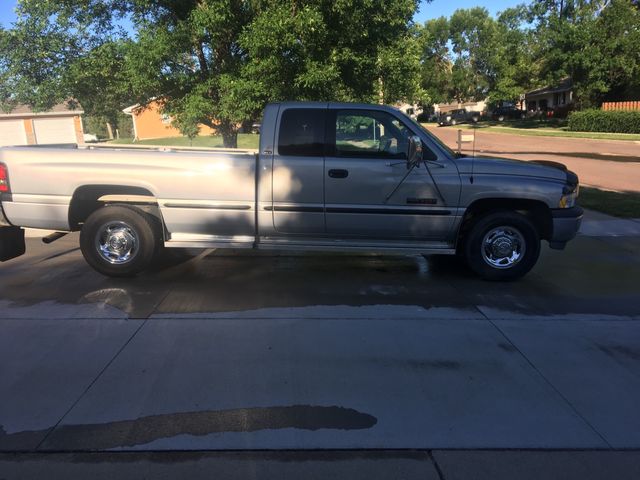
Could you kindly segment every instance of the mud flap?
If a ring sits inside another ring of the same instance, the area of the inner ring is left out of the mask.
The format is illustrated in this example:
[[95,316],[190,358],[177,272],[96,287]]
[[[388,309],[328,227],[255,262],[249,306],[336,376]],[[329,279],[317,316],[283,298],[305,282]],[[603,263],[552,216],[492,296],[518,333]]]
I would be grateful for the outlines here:
[[8,226],[4,227],[0,227],[0,263],[20,256],[24,254],[26,250],[24,229],[17,227]]

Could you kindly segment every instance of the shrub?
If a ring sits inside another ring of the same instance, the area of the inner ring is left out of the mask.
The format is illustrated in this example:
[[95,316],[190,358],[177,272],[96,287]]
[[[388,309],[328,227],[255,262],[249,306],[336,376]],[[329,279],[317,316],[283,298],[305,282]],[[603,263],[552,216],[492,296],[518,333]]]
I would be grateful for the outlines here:
[[596,132],[617,133],[640,133],[640,111],[605,110],[607,111],[592,109],[570,113],[568,124],[569,130],[574,131]]

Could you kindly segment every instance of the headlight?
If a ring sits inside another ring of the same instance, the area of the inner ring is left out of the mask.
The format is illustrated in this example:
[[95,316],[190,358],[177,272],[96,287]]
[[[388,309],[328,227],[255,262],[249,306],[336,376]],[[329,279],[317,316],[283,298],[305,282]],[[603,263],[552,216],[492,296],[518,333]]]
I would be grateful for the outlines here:
[[579,188],[577,185],[573,191],[567,192],[567,186],[563,190],[563,194],[559,202],[558,208],[570,208],[575,206],[578,196],[579,192]]

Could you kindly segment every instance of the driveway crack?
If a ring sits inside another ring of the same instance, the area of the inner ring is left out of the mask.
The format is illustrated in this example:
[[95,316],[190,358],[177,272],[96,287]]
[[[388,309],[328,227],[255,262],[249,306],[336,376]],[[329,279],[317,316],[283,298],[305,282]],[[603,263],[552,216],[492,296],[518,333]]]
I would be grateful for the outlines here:
[[577,409],[570,401],[535,365],[513,341],[507,336],[501,328],[494,323],[491,319],[487,318],[487,320],[502,336],[524,359],[529,365],[552,389],[569,407],[606,445],[609,449],[613,449],[613,447],[606,439]]
[[148,320],[144,319],[141,324],[118,350],[82,392],[56,423],[53,427],[51,427],[47,433],[34,449],[34,451],[39,451],[51,435],[62,422],[104,373],[112,364],[119,355],[123,351],[146,324]]

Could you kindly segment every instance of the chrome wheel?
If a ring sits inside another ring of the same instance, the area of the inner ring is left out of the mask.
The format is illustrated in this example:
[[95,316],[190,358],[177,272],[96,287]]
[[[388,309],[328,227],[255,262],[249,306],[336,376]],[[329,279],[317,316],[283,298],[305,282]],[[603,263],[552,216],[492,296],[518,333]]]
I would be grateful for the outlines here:
[[492,229],[485,234],[481,246],[483,260],[493,268],[503,269],[507,269],[512,267],[521,261],[525,254],[526,244],[524,237],[518,229],[508,226],[501,226]]
[[132,227],[125,223],[120,221],[114,221],[105,224],[98,230],[95,239],[95,246],[100,256],[109,263],[119,265],[129,262],[138,254],[138,236],[136,232]]

